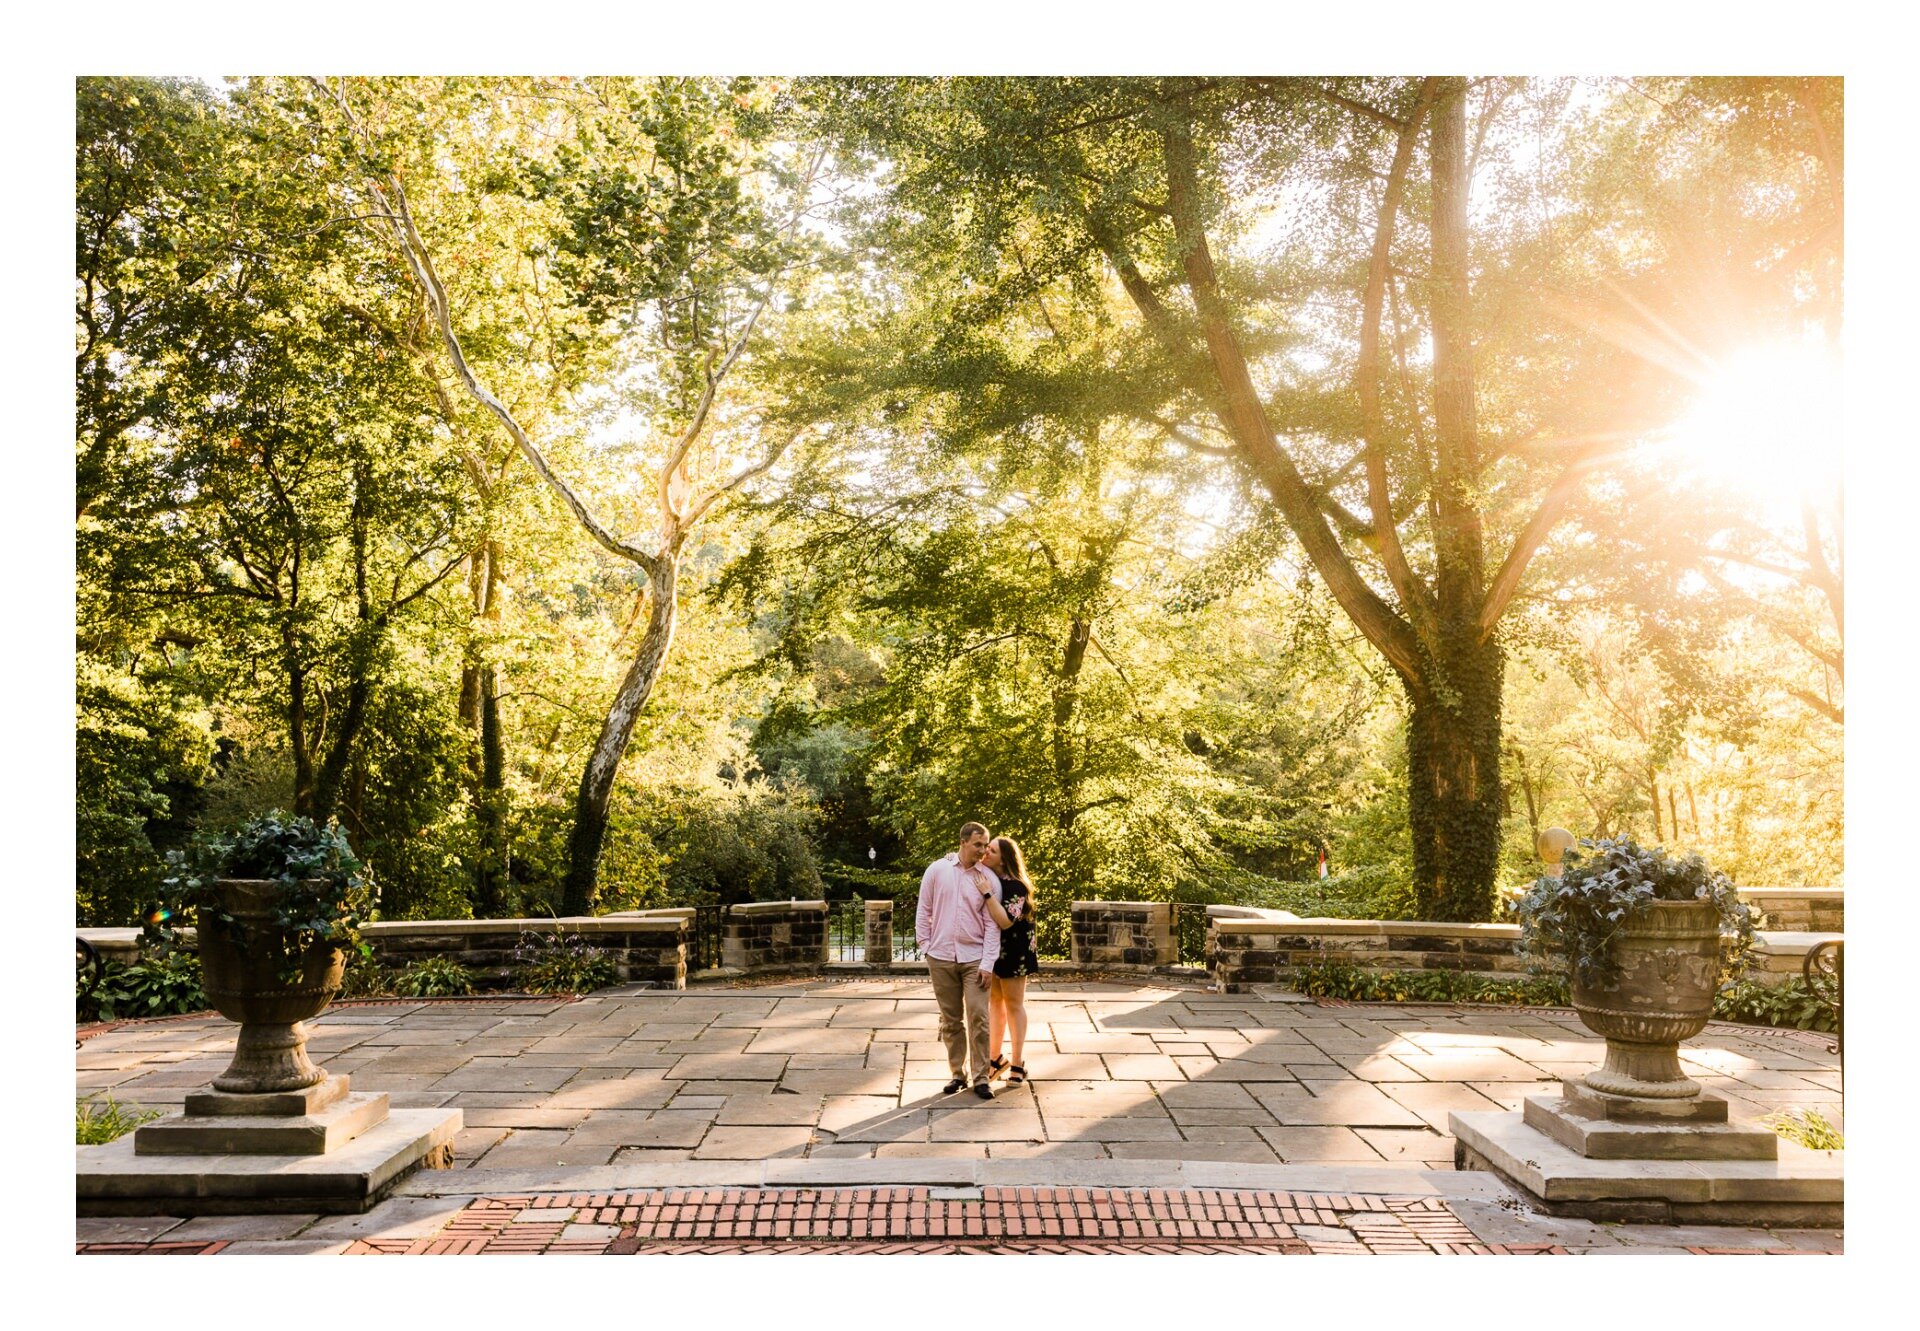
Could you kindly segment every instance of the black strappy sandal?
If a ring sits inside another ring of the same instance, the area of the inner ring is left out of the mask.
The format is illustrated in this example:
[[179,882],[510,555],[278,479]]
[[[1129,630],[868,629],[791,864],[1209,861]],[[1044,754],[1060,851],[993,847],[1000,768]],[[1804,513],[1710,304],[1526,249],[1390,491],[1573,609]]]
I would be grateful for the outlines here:
[[1006,1081],[1008,1086],[1017,1086],[1025,1083],[1027,1079],[1027,1073],[1023,1065],[1015,1064],[1009,1064]]
[[1002,1074],[1010,1065],[1005,1056],[995,1056],[989,1063],[988,1067],[989,1075],[989,1080]]

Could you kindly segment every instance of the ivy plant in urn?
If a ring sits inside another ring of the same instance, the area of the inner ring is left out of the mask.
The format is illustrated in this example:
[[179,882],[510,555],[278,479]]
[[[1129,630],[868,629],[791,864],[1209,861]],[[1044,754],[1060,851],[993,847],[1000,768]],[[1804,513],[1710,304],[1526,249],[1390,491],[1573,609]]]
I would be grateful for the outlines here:
[[1624,838],[1581,841],[1566,853],[1561,877],[1542,876],[1516,905],[1524,953],[1568,974],[1573,1003],[1584,1024],[1607,1041],[1606,1063],[1582,1079],[1589,1088],[1609,1095],[1681,1100],[1698,1095],[1702,1087],[1683,1073],[1678,1054],[1679,1043],[1699,1033],[1710,1019],[1716,992],[1743,970],[1754,932],[1754,917],[1727,875],[1711,868],[1697,853],[1676,858]]
[[307,1056],[305,1022],[320,1014],[340,991],[348,951],[369,952],[357,929],[370,916],[375,893],[339,826],[275,812],[252,820],[234,832],[198,837],[188,851],[172,853],[167,899],[148,920],[163,949],[177,941],[177,926],[195,919],[206,992],[218,1012],[241,1026],[232,1063],[213,1083],[215,1090],[242,1095],[302,1090],[324,1081],[326,1073]]

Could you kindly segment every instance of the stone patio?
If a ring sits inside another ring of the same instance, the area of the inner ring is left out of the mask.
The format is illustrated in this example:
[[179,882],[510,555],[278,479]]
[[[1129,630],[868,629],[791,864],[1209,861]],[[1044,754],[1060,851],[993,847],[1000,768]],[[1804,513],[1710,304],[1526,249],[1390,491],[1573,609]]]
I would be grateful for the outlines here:
[[[947,1159],[1029,1161],[1035,1182],[1069,1182],[1072,1162],[1101,1160],[1451,1171],[1448,1112],[1510,1109],[1599,1063],[1604,1047],[1570,1011],[1398,1005],[1318,1005],[1278,989],[1230,996],[1168,985],[1048,981],[1029,991],[1028,1086],[1004,1090],[991,1102],[940,1093],[947,1074],[931,992],[923,979],[808,980],[765,987],[702,991],[607,990],[580,1000],[409,1001],[339,1004],[312,1025],[315,1060],[403,1107],[460,1107],[466,1126],[455,1142],[455,1170],[512,1171],[522,1181],[543,1171],[686,1162],[687,1182],[700,1183],[720,1161]],[[1737,1117],[1809,1108],[1842,1122],[1839,1065],[1820,1036],[1717,1024],[1682,1048],[1689,1073],[1729,1100]],[[172,1110],[226,1066],[236,1028],[209,1017],[123,1025],[88,1037],[76,1055],[78,1094],[107,1090],[121,1102]]]

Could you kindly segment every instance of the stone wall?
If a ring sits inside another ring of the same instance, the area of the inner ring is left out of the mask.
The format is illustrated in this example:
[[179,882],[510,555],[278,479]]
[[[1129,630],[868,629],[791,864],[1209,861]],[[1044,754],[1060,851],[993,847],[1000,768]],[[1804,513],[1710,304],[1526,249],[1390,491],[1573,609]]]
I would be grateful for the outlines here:
[[[1517,925],[1320,919],[1299,919],[1284,912],[1232,907],[1210,907],[1206,966],[1224,992],[1240,992],[1252,984],[1287,984],[1295,967],[1333,957],[1359,967],[1393,971],[1451,969],[1491,975],[1522,975],[1527,967],[1517,953],[1520,930]],[[1770,930],[1758,933],[1747,979],[1770,986],[1799,978],[1805,952],[1832,933]]]
[[722,945],[722,965],[727,969],[743,971],[814,969],[827,964],[827,903],[823,901],[746,902],[731,906],[726,917]]
[[1821,933],[1844,933],[1844,891],[1838,888],[1792,887],[1744,887],[1738,890],[1742,899],[1765,914],[1765,929],[1774,932]]
[[518,962],[513,954],[525,935],[575,935],[611,955],[624,982],[648,982],[662,987],[685,988],[690,909],[586,917],[478,920],[392,921],[365,924],[361,930],[380,965],[399,970],[414,960],[435,956],[448,957],[474,972],[479,987],[506,987]]
[[1172,964],[1176,959],[1169,903],[1155,902],[1077,901],[1071,903],[1071,930],[1070,957],[1075,964],[1084,966],[1149,968]]
[[1450,969],[1495,974],[1522,974],[1525,969],[1515,951],[1520,931],[1516,925],[1397,921],[1301,919],[1284,912],[1210,907],[1207,966],[1225,992],[1239,992],[1250,984],[1286,982],[1295,966],[1333,957],[1370,969],[1395,970]]

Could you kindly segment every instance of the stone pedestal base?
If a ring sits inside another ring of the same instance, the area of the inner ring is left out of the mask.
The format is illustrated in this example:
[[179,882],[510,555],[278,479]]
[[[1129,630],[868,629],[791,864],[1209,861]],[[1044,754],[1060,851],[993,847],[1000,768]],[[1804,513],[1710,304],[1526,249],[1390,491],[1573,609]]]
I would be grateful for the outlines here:
[[[1524,1113],[1450,1113],[1447,1126],[1456,1140],[1456,1167],[1494,1172],[1528,1196],[1534,1207],[1548,1213],[1604,1221],[1840,1226],[1843,1219],[1843,1153],[1813,1151],[1775,1138],[1773,1158],[1738,1154],[1762,1149],[1751,1140],[1752,1129],[1698,1120],[1663,1125],[1617,1118],[1585,1118],[1567,1111],[1564,1097],[1533,1097]],[[1585,1154],[1534,1123],[1552,1123],[1602,1150],[1632,1147],[1635,1157]]]
[[450,1167],[453,1139],[463,1123],[458,1109],[403,1109],[390,1112],[384,1121],[325,1154],[271,1155],[154,1155],[137,1153],[131,1136],[101,1146],[77,1147],[77,1209],[80,1216],[155,1215],[181,1216],[283,1213],[358,1213],[369,1209],[414,1169]]
[[1534,1096],[1524,1100],[1522,1122],[1588,1159],[1719,1159],[1776,1160],[1779,1138],[1770,1130],[1711,1120],[1652,1121],[1593,1118],[1578,1113],[1564,1097]]
[[340,1148],[389,1118],[387,1094],[350,1094],[312,1115],[171,1115],[134,1130],[136,1155],[321,1155]]
[[169,1115],[105,1146],[79,1148],[78,1191],[80,1215],[168,1214],[185,1215],[274,1212],[356,1212],[365,1210],[412,1169],[450,1167],[453,1138],[464,1121],[460,1110],[427,1109],[390,1112],[386,1093],[350,1094],[348,1077],[330,1076],[310,1087],[267,1093],[200,1092],[187,1096],[185,1113]]

